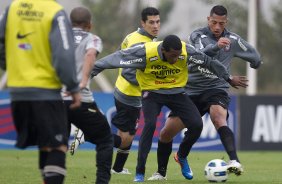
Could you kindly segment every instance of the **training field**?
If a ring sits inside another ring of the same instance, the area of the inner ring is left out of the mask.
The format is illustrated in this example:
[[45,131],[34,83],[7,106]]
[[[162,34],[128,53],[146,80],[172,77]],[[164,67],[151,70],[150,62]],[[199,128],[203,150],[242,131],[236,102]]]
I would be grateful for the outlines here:
[[[237,183],[252,184],[282,184],[282,152],[263,152],[259,151],[253,152],[241,152],[238,153],[243,164],[245,172],[242,176],[229,175],[227,183],[233,184]],[[37,151],[30,150],[26,151],[14,150],[0,150],[0,184],[37,184],[42,183],[38,169]],[[189,163],[190,163],[194,173],[194,179],[190,181],[183,178],[180,171],[180,167],[174,161],[172,155],[170,158],[169,167],[167,175],[168,181],[145,181],[145,183],[155,183],[178,184],[196,183],[201,184],[208,183],[204,176],[204,167],[207,162],[212,159],[219,158],[227,160],[227,156],[225,152],[196,152],[192,151],[189,157],[190,158]],[[68,154],[67,163],[68,173],[64,184],[94,184],[95,172],[95,152],[87,150],[78,150],[73,157]],[[137,152],[133,150],[125,166],[134,174],[130,175],[113,175],[111,181],[112,184],[130,184],[134,183],[133,180],[135,171]],[[154,151],[150,153],[147,163],[146,179],[156,171],[157,165],[156,152]]]

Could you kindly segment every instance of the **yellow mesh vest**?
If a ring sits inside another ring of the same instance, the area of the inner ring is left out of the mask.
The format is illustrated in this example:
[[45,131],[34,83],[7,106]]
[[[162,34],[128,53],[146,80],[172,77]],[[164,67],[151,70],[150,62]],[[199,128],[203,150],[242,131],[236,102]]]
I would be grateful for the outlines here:
[[161,42],[151,42],[145,44],[146,54],[146,68],[144,71],[138,70],[136,74],[141,90],[152,90],[165,89],[169,89],[177,87],[184,87],[188,79],[187,57],[186,44],[182,41],[182,52],[178,59],[178,61],[174,64],[170,64],[166,61],[162,61],[159,55],[157,50],[158,46]]
[[[141,96],[141,90],[139,86],[134,85],[130,83],[121,75],[122,69],[119,69],[119,74],[115,85],[118,89],[120,91],[124,94],[128,95],[129,96]],[[146,36],[140,34],[136,31],[127,36],[124,40],[121,45],[121,49],[124,49],[129,47],[135,44],[145,42],[151,42],[152,40],[152,39]]]
[[5,39],[6,37],[6,52],[8,79],[7,83],[9,87],[31,87],[53,89],[57,89],[61,87],[61,84],[54,69],[53,68],[51,62],[51,50],[49,42],[49,34],[51,29],[52,21],[55,15],[62,7],[52,0],[16,0],[11,5],[8,14],[7,25]]

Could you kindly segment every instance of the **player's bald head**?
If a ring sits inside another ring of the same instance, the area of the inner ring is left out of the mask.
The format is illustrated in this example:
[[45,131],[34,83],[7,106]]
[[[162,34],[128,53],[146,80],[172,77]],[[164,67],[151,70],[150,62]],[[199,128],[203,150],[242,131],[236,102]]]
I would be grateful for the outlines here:
[[84,7],[77,7],[73,9],[70,14],[70,18],[73,26],[82,26],[86,24],[89,24],[91,21],[91,17],[92,17],[90,12],[89,9],[88,9]]

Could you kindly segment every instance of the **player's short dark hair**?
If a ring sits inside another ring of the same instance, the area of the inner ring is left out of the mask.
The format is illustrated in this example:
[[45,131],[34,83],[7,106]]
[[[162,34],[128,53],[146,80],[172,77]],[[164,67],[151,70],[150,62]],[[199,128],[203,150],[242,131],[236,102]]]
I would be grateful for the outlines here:
[[70,14],[70,19],[72,23],[73,26],[83,26],[89,24],[91,21],[91,17],[92,17],[89,9],[84,7],[77,7],[73,9],[72,10]]
[[141,13],[141,15],[142,21],[143,21],[145,22],[148,18],[148,16],[155,16],[160,14],[158,9],[157,9],[153,7],[146,7],[148,8],[144,8]]
[[166,51],[170,51],[170,49],[179,50],[183,49],[182,48],[182,44],[181,41],[179,37],[175,35],[169,35],[165,37],[163,41],[162,46],[165,50]]
[[228,12],[227,14],[227,10],[224,6],[220,5],[217,5],[213,7],[210,12],[210,16],[212,16],[214,14],[221,16],[222,16],[226,15],[227,17]]

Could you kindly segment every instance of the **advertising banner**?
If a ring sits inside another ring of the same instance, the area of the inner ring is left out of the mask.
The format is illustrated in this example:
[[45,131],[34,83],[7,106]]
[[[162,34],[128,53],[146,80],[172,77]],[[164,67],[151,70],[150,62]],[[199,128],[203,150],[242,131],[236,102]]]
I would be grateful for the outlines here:
[[240,108],[240,150],[282,150],[282,96],[241,96],[239,102],[240,100],[239,110]]
[[[14,148],[15,141],[16,135],[12,119],[10,112],[10,102],[8,94],[5,92],[0,92],[0,148]],[[193,147],[193,150],[224,150],[219,137],[208,115],[205,115],[203,118],[204,127],[200,138],[197,142]],[[110,125],[111,125],[111,118],[115,115],[116,111],[113,97],[112,93],[104,93],[94,93],[94,98],[102,112],[104,113],[107,118]],[[163,107],[161,112],[157,119],[156,128],[153,139],[152,149],[156,149],[159,135],[160,131],[163,126],[170,111],[167,107]],[[229,116],[228,123],[229,127],[233,130],[236,136],[237,131],[236,104],[236,97],[232,95],[229,111]],[[137,149],[140,136],[144,126],[144,119],[142,111],[141,113],[140,120],[138,125],[138,129],[134,140],[132,146],[133,149]],[[183,137],[185,129],[174,138],[173,144],[173,148],[177,149]],[[89,143],[81,145],[82,150],[84,148],[88,149],[94,147]],[[112,132],[116,132],[116,127],[112,126]],[[72,130],[72,136],[74,132],[74,131],[74,127]]]
[[10,105],[10,101],[9,96],[7,92],[0,92],[0,148],[12,148],[12,147],[15,143],[16,135],[15,128],[13,124],[13,121],[11,113]]

